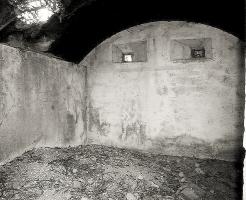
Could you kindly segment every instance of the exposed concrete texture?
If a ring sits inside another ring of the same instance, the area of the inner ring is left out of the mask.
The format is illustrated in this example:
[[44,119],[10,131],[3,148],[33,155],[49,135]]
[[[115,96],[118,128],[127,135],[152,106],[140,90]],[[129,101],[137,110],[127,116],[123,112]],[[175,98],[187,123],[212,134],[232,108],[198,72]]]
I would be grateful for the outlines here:
[[85,85],[85,71],[76,65],[40,54],[32,52],[24,52],[14,48],[4,45],[0,45],[1,58],[0,63],[0,156],[0,162],[3,162],[12,157],[21,153],[30,147],[37,146],[62,146],[82,144],[86,138],[84,126],[85,112],[85,95],[84,91]]
[[[202,158],[215,158],[229,160],[236,160],[242,146],[244,97],[244,71],[241,45],[239,40],[231,35],[215,28],[204,25],[182,22],[155,22],[134,27],[119,33],[108,39],[93,50],[79,65],[88,67],[88,96],[89,100],[88,121],[88,142],[93,143],[121,146],[140,149],[172,155],[184,156],[194,156]],[[201,38],[211,38],[212,44],[212,51],[207,58],[177,62],[171,60],[171,41],[182,39],[199,39]],[[112,46],[140,41],[147,41],[147,62],[117,63],[112,62]]]

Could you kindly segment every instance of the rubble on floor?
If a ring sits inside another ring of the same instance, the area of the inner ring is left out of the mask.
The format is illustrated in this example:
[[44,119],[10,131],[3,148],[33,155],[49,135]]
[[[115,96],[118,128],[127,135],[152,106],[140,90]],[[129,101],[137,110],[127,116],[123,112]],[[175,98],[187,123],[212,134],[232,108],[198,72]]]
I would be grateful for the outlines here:
[[30,150],[12,161],[0,167],[0,200],[12,199],[17,200],[96,200],[100,199],[105,200],[140,200],[203,200],[232,200],[241,199],[241,182],[242,172],[240,167],[234,163],[216,160],[204,160],[193,158],[165,156],[139,152],[134,150],[124,149],[95,145],[88,145],[84,146],[63,148],[43,148]]

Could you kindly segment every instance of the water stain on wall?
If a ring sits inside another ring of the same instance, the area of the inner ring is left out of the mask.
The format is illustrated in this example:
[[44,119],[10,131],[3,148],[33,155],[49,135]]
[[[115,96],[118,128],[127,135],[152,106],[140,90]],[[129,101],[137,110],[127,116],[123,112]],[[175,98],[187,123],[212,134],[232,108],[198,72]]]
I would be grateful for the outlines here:
[[159,137],[150,140],[152,144],[152,145],[151,149],[157,152],[163,152],[168,155],[173,155],[175,151],[175,155],[180,156],[185,156],[194,157],[198,156],[203,157],[208,157],[212,158],[213,156],[213,151],[212,147],[209,143],[204,140],[191,136],[187,134],[171,137]]
[[64,143],[67,144],[75,137],[75,124],[76,122],[73,115],[69,113],[68,112],[66,117],[67,127],[67,131],[64,135]]
[[123,141],[133,140],[139,145],[144,143],[146,139],[146,125],[142,122],[139,120],[137,120],[137,121],[130,124],[128,124],[122,123],[122,131],[120,135],[120,139]]
[[163,86],[157,88],[157,94],[162,95],[167,95],[168,93],[168,88],[167,87],[163,85]]
[[[119,136],[120,140],[126,143],[130,142],[138,145],[143,144],[146,138],[146,125],[147,124],[142,121],[141,107],[141,102],[139,98],[135,99],[129,99],[122,102],[121,117],[121,133]],[[137,94],[135,95],[138,95],[138,91]]]
[[110,125],[111,124],[107,122],[102,120],[100,117],[99,109],[95,108],[92,108],[90,105],[89,112],[89,131],[94,131],[92,130],[96,129],[96,132],[102,136],[107,136],[107,135],[109,131]]

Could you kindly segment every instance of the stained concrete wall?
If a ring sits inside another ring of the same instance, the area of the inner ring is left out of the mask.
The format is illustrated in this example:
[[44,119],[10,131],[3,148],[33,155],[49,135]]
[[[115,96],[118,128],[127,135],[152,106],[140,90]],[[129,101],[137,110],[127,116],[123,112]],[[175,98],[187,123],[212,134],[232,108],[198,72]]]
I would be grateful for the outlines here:
[[[181,22],[155,22],[134,27],[121,32],[106,40],[94,49],[79,65],[88,67],[88,138],[89,143],[93,143],[138,149],[178,156],[193,156],[203,158],[213,158],[229,160],[236,160],[242,146],[244,99],[244,72],[241,43],[238,39],[231,35],[215,28],[206,25]],[[208,59],[189,62],[177,62],[171,61],[170,48],[172,39],[193,39],[196,38],[212,38],[212,58]],[[147,40],[147,62],[123,63],[112,63],[112,45],[128,43]]]
[[3,162],[21,153],[27,149],[36,146],[64,146],[71,145],[82,144],[86,138],[84,124],[85,114],[85,70],[73,64],[44,55],[33,52],[23,51],[1,44],[0,47],[0,136],[0,162]]

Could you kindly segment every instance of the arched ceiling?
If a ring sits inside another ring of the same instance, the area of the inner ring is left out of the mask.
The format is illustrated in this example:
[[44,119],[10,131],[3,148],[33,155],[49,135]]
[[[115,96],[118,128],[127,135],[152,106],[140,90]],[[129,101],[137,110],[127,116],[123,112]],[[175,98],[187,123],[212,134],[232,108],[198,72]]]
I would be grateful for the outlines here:
[[51,49],[53,53],[70,61],[79,62],[87,53],[104,40],[114,34],[120,31],[136,25],[152,21],[169,20],[179,20],[202,23],[219,28],[236,36],[244,40],[244,1],[238,0],[234,1],[226,0],[191,0],[187,1],[179,0],[153,0],[149,1],[131,0],[97,0],[87,6],[83,7],[71,18],[71,22],[65,30],[61,37],[54,42]]
[[234,35],[244,41],[244,22],[245,16],[244,12],[245,8],[244,0],[157,0],[152,0],[148,1],[140,0],[62,0],[70,5],[66,10],[70,17],[65,18],[62,22],[59,22],[58,17],[54,17],[46,24],[42,27],[41,32],[48,36],[52,35],[54,41],[50,47],[49,52],[66,60],[77,63],[81,61],[91,50],[107,38],[118,32],[133,26],[153,21],[170,20],[175,20],[202,23],[221,29]]

